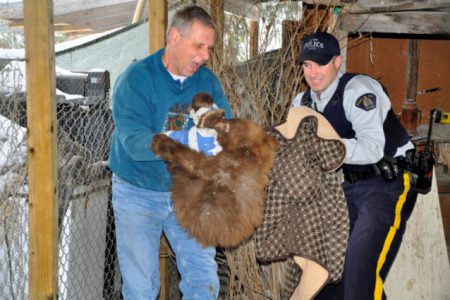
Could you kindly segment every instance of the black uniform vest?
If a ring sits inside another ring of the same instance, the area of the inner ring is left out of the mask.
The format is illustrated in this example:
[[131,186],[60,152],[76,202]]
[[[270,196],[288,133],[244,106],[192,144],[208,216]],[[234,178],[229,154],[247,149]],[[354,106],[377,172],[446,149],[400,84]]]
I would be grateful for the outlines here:
[[[345,73],[339,80],[339,82],[335,92],[322,113],[341,137],[343,138],[350,139],[355,137],[355,133],[350,122],[346,119],[343,104],[345,85],[355,76],[359,74],[354,73]],[[395,155],[397,148],[406,144],[409,140],[409,135],[391,108],[388,113],[383,123],[383,127],[385,138],[384,154],[392,157]],[[301,105],[311,107],[317,111],[316,107],[312,107],[311,91],[309,87],[301,99]],[[387,93],[383,86],[383,90]]]

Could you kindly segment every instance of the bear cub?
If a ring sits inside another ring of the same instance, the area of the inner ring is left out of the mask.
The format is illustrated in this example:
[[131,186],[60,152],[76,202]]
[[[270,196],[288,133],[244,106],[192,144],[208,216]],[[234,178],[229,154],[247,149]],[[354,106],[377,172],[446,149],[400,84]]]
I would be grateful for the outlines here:
[[221,152],[214,156],[207,156],[175,141],[163,134],[155,135],[152,142],[151,149],[156,155],[165,161],[173,178],[172,195],[175,210],[181,225],[204,246],[212,246],[231,247],[236,246],[252,235],[256,228],[262,221],[269,174],[280,144],[256,123],[248,119],[223,119],[223,114],[218,109],[204,114],[199,126],[212,127],[217,131],[217,140],[222,148]]

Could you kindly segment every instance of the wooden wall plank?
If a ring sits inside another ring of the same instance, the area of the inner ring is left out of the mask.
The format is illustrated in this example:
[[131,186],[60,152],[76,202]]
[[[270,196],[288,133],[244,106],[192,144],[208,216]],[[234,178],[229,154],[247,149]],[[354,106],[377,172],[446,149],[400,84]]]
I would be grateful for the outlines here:
[[414,0],[410,1],[398,0],[386,0],[382,1],[376,0],[359,0],[355,3],[349,4],[349,9],[351,13],[376,13],[385,12],[408,11],[412,11],[427,10],[433,10],[444,9],[450,7],[450,0],[419,0],[421,1]]
[[344,18],[341,29],[350,32],[368,32],[391,33],[424,34],[450,34],[450,14],[447,12],[424,12],[406,12],[379,14],[347,14]]
[[26,78],[27,92],[28,170],[29,230],[29,299],[57,299],[57,290],[58,277],[57,266],[58,260],[57,237],[57,199],[58,195],[57,184],[57,139],[55,71],[54,39],[53,30],[53,5],[52,0],[39,1],[31,0],[24,0],[25,28]]
[[388,299],[401,299],[416,300],[420,299],[437,300],[450,299],[450,268],[449,261],[445,239],[442,216],[439,201],[436,178],[436,173],[434,173],[432,187],[431,191],[427,195],[419,194],[415,207],[408,221],[407,225],[399,251],[386,279],[385,286],[386,295]]

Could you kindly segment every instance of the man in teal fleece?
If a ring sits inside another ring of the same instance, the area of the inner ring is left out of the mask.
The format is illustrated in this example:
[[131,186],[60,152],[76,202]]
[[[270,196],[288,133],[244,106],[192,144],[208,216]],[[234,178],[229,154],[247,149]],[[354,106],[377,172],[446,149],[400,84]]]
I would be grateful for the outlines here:
[[219,108],[225,110],[225,117],[230,118],[232,114],[218,78],[204,65],[210,57],[215,40],[215,25],[208,13],[198,6],[188,6],[177,12],[174,16],[168,30],[166,47],[145,58],[130,65],[119,77],[114,87],[112,107],[115,127],[109,157],[109,166],[113,173],[112,186],[112,199],[115,221],[118,258],[123,281],[122,292],[124,299],[156,299],[159,292],[159,256],[161,235],[163,231],[176,255],[178,269],[181,275],[180,290],[184,299],[218,299],[219,282],[215,258],[215,247],[204,248],[179,225],[173,207],[171,196],[171,177],[164,162],[157,158],[149,148],[154,134],[174,130],[188,130],[193,124],[189,117],[189,110],[192,97],[200,92],[211,94]]

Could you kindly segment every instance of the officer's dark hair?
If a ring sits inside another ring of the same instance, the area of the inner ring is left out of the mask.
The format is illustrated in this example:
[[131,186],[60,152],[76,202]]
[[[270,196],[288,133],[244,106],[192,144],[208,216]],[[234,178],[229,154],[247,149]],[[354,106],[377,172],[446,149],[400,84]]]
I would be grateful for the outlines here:
[[213,29],[216,30],[216,27],[214,22],[210,15],[202,8],[198,6],[192,5],[184,8],[175,13],[172,19],[166,35],[168,40],[169,33],[172,28],[177,28],[181,35],[185,37],[189,35],[191,27],[194,21],[199,21],[204,25]]

